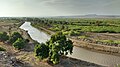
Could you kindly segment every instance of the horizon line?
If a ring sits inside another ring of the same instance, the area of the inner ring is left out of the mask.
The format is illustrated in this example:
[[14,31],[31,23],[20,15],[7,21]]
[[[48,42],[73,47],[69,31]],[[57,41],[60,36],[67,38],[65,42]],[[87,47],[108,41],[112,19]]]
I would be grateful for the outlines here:
[[83,14],[79,15],[58,15],[54,16],[56,15],[51,16],[53,15],[49,16],[0,16],[0,18],[3,17],[63,17],[67,16],[65,17],[74,16],[120,16],[120,13],[119,15],[113,14]]

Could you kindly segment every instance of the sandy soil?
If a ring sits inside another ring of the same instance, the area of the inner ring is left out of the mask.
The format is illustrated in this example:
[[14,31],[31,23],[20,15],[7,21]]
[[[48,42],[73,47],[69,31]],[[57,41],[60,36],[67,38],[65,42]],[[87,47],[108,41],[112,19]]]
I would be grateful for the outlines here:
[[94,39],[99,40],[120,40],[120,34],[118,33],[85,33],[86,36],[90,36],[88,37]]

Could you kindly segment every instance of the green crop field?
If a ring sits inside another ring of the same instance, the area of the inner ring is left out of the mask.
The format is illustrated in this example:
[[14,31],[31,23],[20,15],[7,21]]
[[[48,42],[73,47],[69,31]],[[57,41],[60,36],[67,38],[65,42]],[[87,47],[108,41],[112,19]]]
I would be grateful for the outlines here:
[[120,33],[120,19],[114,19],[116,18],[112,19],[106,18],[107,19],[98,18],[100,19],[94,18],[90,18],[92,19],[88,18],[81,19],[79,18],[34,18],[34,23],[31,24],[37,27],[41,26],[46,28],[55,32],[60,31],[68,32],[73,31],[73,33],[79,35],[81,31],[82,32],[88,32],[103,33]]

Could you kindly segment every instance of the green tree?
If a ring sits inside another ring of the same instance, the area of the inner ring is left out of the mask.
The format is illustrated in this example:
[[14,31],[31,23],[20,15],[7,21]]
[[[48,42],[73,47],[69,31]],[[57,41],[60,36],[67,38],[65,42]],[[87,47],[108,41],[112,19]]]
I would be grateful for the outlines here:
[[41,59],[47,58],[49,55],[49,50],[48,46],[43,43],[39,44],[38,43],[35,47],[35,53],[38,58]]
[[75,34],[76,36],[75,31],[72,30],[69,32],[69,36],[75,36]]
[[53,35],[52,35],[50,40],[45,43],[47,44],[43,44],[43,43],[39,45],[36,45],[35,50],[36,56],[37,56],[41,59],[48,57],[49,58],[49,62],[50,61],[54,64],[60,63],[59,62],[59,60],[60,56],[65,55],[69,54],[68,53],[72,54],[73,46],[73,42],[71,40],[67,39],[65,35],[64,36],[62,32],[59,32],[57,33]]
[[9,41],[11,42],[9,43],[13,43],[19,38],[23,39],[20,33],[16,32],[14,32],[11,36]]
[[9,37],[6,32],[0,32],[0,39],[1,41],[5,41],[9,39]]
[[26,44],[24,39],[20,38],[18,38],[13,44],[14,47],[18,49],[20,49],[24,48],[25,44]]
[[[59,62],[59,58],[57,58],[63,55],[67,55],[68,53],[72,54],[73,46],[73,42],[71,40],[67,39],[65,35],[64,36],[62,32],[59,32],[54,35],[52,35],[50,40],[48,44],[49,46],[50,51],[49,56],[50,60],[54,63],[55,64]],[[54,55],[54,53],[55,53],[55,54]],[[56,53],[57,53],[57,54],[56,55]],[[57,56],[57,57],[56,58],[56,56]],[[55,59],[56,59],[57,60],[55,60]],[[52,59],[52,60],[51,60],[51,59]],[[53,60],[53,59],[54,59],[54,60]]]
[[51,62],[52,60],[53,64],[55,64],[59,63],[60,56],[57,52],[53,52],[53,53],[50,60]]

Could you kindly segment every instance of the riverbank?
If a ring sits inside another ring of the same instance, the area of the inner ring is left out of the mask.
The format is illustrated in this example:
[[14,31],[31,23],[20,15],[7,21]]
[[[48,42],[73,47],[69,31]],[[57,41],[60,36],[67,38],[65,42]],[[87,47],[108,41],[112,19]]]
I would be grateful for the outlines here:
[[56,67],[106,67],[104,66],[98,65],[94,63],[91,63],[86,61],[80,60],[73,58],[65,56],[63,57],[61,57],[60,62],[59,64],[53,66]]
[[[93,43],[83,41],[79,40],[77,39],[79,38],[75,38],[69,37],[74,43],[73,45],[79,47],[86,48],[84,49],[90,50],[96,52],[100,52],[101,53],[113,55],[118,56],[120,56],[120,47],[110,46],[104,45]],[[54,34],[55,32],[52,31],[47,29],[48,28],[39,27],[32,25],[33,26],[38,29],[43,31],[50,35]]]

